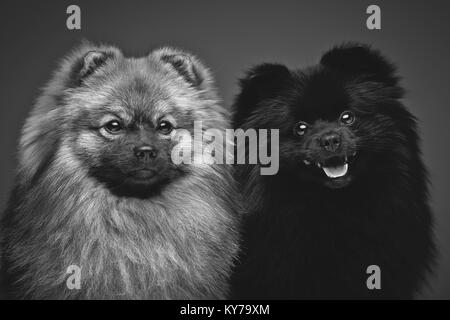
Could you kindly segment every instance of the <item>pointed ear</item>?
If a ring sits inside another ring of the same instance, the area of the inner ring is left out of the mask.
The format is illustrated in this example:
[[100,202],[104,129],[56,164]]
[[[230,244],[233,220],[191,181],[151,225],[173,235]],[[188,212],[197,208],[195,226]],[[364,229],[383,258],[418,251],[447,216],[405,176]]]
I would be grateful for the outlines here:
[[193,61],[190,56],[181,53],[175,54],[165,55],[161,57],[162,61],[171,64],[172,66],[180,75],[184,77],[186,81],[190,83],[194,86],[198,86],[202,81],[202,79],[198,73],[195,66]]
[[208,69],[193,55],[177,49],[166,47],[153,51],[150,55],[169,67],[186,81],[191,86],[198,89],[211,89],[213,80]]
[[19,161],[21,162],[22,173],[22,177],[27,180],[35,178],[39,176],[50,162],[54,153],[57,149],[58,140],[60,127],[58,118],[60,114],[59,109],[61,106],[61,97],[64,93],[65,89],[79,87],[87,79],[106,65],[112,59],[121,56],[121,52],[117,48],[110,46],[97,46],[85,41],[81,45],[71,51],[67,56],[63,58],[58,68],[53,75],[51,80],[47,84],[35,105],[32,112],[26,121],[21,138],[20,143]]
[[82,79],[85,78],[91,74],[96,70],[102,66],[108,59],[113,57],[112,53],[108,52],[100,51],[89,51],[79,60],[81,61],[80,68],[78,71],[78,77]]
[[234,117],[235,125],[240,126],[252,113],[258,106],[260,102],[266,99],[275,99],[282,94],[284,89],[288,88],[293,79],[291,72],[286,66],[279,64],[273,64],[265,63],[252,68],[247,73],[245,77],[240,80],[241,91],[235,99],[234,108]]
[[395,85],[398,79],[395,75],[396,67],[384,57],[379,51],[371,49],[371,47],[367,45],[355,43],[349,43],[340,46],[334,47],[323,55],[320,61],[320,64],[326,67],[347,75],[357,77],[362,76],[374,81],[387,82],[391,85]]
[[123,55],[117,47],[106,45],[96,45],[84,39],[81,44],[73,49],[70,53],[63,58],[53,76],[46,89],[46,94],[60,94],[63,89],[76,87],[81,85],[85,80],[108,64],[110,62],[117,59]]
[[291,73],[286,66],[279,64],[264,63],[256,66],[249,70],[244,78],[240,82],[242,90],[252,90],[260,99],[275,95],[281,89],[288,83],[291,81],[292,77]]
[[116,58],[121,55],[119,50],[115,48],[102,47],[92,48],[87,48],[78,54],[80,55],[76,58],[72,66],[70,74],[70,78],[72,85],[81,85],[88,77],[97,72],[103,67],[110,61]]

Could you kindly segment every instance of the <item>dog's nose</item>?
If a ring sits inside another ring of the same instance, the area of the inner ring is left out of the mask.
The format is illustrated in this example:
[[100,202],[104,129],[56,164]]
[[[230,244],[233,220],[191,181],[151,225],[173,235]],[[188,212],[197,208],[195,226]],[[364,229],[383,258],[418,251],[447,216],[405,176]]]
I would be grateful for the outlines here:
[[321,146],[326,150],[330,152],[334,152],[338,150],[341,144],[341,139],[340,135],[334,132],[323,134],[320,140]]
[[135,147],[134,149],[134,153],[136,157],[140,160],[144,161],[148,161],[156,157],[158,153],[157,150],[150,146],[143,146],[139,147]]

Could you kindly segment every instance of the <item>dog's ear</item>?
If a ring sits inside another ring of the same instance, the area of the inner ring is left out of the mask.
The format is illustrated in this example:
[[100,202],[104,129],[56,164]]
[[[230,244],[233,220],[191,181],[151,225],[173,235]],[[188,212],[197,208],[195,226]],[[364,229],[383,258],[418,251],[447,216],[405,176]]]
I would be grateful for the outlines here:
[[166,47],[154,51],[150,55],[162,63],[167,66],[185,80],[188,84],[197,89],[204,90],[211,90],[213,86],[213,81],[209,70],[198,58],[191,54],[175,48]]
[[20,143],[19,161],[22,169],[21,175],[23,179],[31,181],[39,176],[51,161],[54,153],[57,149],[60,128],[58,120],[60,116],[61,98],[67,88],[78,88],[89,78],[106,66],[113,59],[117,59],[121,54],[120,50],[111,46],[102,45],[98,46],[84,40],[81,45],[72,50],[66,57],[64,57],[52,78],[45,87],[42,94],[37,101],[32,112],[26,121],[21,138]]
[[257,66],[248,71],[247,75],[241,81],[241,85],[242,89],[250,89],[255,91],[260,98],[276,94],[283,86],[291,80],[291,73],[287,67],[283,65],[279,64],[274,64],[266,63]]
[[268,99],[275,99],[283,93],[283,89],[288,87],[292,80],[292,75],[290,71],[286,66],[279,64],[273,64],[265,63],[254,67],[247,72],[245,77],[240,80],[241,91],[236,98],[234,105],[234,120],[236,125],[239,126],[246,121],[246,120],[258,106],[261,101]]
[[363,77],[373,81],[386,82],[391,85],[395,85],[398,79],[395,75],[396,67],[384,57],[379,51],[372,49],[367,45],[354,43],[350,43],[339,46],[333,48],[324,54],[320,60],[320,64],[328,68],[335,70],[340,73],[353,77]]
[[88,78],[92,75],[99,71],[106,65],[111,61],[122,55],[119,50],[113,47],[90,47],[88,46],[83,48],[77,53],[77,57],[73,61],[69,76],[70,80],[72,86],[78,86],[82,84]]
[[191,56],[181,53],[177,53],[173,54],[168,54],[161,57],[162,61],[169,64],[189,83],[196,87],[203,81],[203,79],[197,70],[198,68],[195,63]]
[[86,79],[98,72],[108,64],[122,56],[121,52],[117,47],[106,45],[96,45],[88,41],[84,40],[80,45],[72,50],[61,62],[49,86],[48,91],[52,91],[59,92],[63,89],[68,87],[72,88],[82,85]]
[[72,79],[77,82],[81,83],[85,79],[95,72],[99,70],[108,60],[114,58],[114,53],[110,52],[98,50],[93,50],[86,53],[77,61],[72,70]]

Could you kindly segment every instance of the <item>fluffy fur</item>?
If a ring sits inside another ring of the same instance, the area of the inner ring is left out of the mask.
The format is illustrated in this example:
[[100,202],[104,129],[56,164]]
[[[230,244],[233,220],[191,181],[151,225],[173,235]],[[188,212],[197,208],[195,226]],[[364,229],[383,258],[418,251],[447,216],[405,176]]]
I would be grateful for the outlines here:
[[[233,281],[233,297],[245,298],[412,298],[422,287],[426,275],[433,263],[434,249],[432,233],[432,216],[428,205],[427,174],[420,155],[416,120],[400,101],[403,95],[394,67],[379,52],[364,45],[348,44],[332,49],[323,55],[318,66],[293,71],[280,64],[265,64],[253,67],[241,81],[241,92],[236,98],[234,122],[236,128],[275,128],[280,130],[280,171],[275,176],[260,176],[258,165],[239,167],[239,177],[245,190],[249,213],[245,221],[242,262],[235,273]],[[369,265],[378,265],[381,269],[381,290],[369,290],[365,284],[369,276],[365,271]]]
[[[202,120],[204,129],[215,128],[220,130],[229,127],[229,115],[220,105],[209,71],[192,54],[169,48],[159,49],[142,58],[127,58],[115,47],[94,45],[85,43],[65,58],[38,100],[24,126],[19,148],[19,163],[16,183],[3,224],[3,268],[8,296],[14,298],[89,299],[221,299],[227,295],[229,274],[238,250],[238,197],[229,166],[221,165],[184,164],[176,165],[170,161],[170,151],[176,142],[174,135],[179,128],[192,132],[194,120]],[[69,290],[66,285],[67,269],[71,264],[81,267],[81,289]],[[157,122],[162,118],[168,118],[174,128],[169,134]],[[116,134],[106,124],[113,118],[123,126]],[[139,151],[142,145],[152,152]]]

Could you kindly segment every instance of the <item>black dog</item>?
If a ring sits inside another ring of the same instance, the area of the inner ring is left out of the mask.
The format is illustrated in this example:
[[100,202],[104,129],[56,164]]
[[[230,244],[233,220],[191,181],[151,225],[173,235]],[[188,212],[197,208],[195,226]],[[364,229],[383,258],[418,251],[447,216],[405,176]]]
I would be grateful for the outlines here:
[[[244,229],[244,253],[233,280],[234,298],[412,298],[424,284],[424,278],[433,266],[434,248],[432,232],[432,218],[428,204],[427,173],[421,159],[415,118],[402,104],[403,89],[399,86],[394,66],[378,52],[364,45],[349,44],[332,49],[325,54],[318,65],[302,70],[291,70],[279,64],[263,64],[253,68],[241,82],[242,90],[235,103],[235,128],[279,128],[280,168],[277,175],[261,177],[258,165],[239,166],[240,179],[246,192],[249,213]],[[367,283],[372,274],[367,270],[373,264],[380,268],[381,289],[369,289]]]

